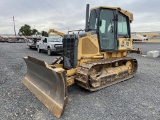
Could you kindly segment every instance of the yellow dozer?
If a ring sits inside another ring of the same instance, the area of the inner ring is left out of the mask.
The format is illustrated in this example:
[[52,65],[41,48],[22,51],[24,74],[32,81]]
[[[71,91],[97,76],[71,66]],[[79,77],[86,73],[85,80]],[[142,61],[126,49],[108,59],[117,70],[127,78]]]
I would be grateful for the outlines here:
[[57,59],[50,65],[45,62],[29,56],[24,58],[26,63],[28,72],[22,81],[22,82],[42,103],[58,118],[60,118],[64,110],[67,100],[67,87],[75,83],[80,86],[90,91],[96,91],[105,87],[115,84],[133,77],[136,73],[138,64],[136,59],[127,56],[128,51],[133,51],[132,44],[130,24],[133,19],[133,14],[129,12],[118,7],[112,7],[102,6],[91,9],[89,18],[89,5],[87,5],[86,14],[86,25],[84,31],[78,31],[73,34],[74,31],[68,33],[63,36],[63,55]]

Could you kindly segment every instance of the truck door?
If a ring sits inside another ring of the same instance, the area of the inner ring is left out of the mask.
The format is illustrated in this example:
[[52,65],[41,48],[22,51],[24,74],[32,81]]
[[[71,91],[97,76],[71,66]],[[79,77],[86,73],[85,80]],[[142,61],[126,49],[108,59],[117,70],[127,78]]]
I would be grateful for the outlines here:
[[47,42],[48,42],[46,37],[43,42],[43,49],[47,50]]
[[44,38],[42,38],[38,43],[40,49],[42,49],[43,43]]
[[47,41],[46,37],[45,39],[44,37],[41,41],[39,47],[40,45],[40,49],[46,49]]

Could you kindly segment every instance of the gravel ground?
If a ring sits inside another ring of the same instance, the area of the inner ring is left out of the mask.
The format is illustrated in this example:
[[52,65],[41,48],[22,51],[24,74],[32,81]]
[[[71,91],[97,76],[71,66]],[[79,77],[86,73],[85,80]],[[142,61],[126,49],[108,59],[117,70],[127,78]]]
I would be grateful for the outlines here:
[[[68,88],[68,93],[69,99],[63,115],[59,120],[107,120],[139,120],[143,119],[150,120],[160,120],[160,61],[160,57],[156,58],[147,58],[137,54],[131,54],[138,60],[139,66],[137,73],[134,78],[129,80],[112,86],[96,92],[91,93],[75,85]],[[33,120],[55,120],[57,119],[36,97],[31,94],[27,88],[22,85],[21,81],[27,71],[26,65],[22,58],[28,55],[33,56],[39,59],[44,60],[49,63],[56,57],[54,56],[48,56],[44,53],[37,53],[37,51],[28,49],[26,43],[0,43],[0,106],[0,120]],[[137,47],[141,47],[144,55],[148,50],[160,50],[160,44],[134,44],[135,48]]]

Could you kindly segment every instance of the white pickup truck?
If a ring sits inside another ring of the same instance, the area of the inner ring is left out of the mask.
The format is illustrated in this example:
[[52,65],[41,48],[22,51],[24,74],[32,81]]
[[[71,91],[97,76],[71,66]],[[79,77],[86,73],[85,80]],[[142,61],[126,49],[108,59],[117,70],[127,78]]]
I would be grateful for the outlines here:
[[49,56],[53,54],[51,53],[62,53],[63,49],[62,42],[62,37],[58,36],[53,36],[55,37],[42,37],[42,38],[38,43],[37,41],[36,46],[37,50],[39,53],[43,50],[47,51],[47,53]]

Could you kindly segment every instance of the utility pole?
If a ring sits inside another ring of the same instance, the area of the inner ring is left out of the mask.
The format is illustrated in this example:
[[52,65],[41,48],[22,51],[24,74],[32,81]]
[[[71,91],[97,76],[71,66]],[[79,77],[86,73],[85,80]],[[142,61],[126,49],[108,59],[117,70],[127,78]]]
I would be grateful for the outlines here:
[[14,15],[13,18],[14,30],[15,35],[16,37],[16,33],[15,24]]

